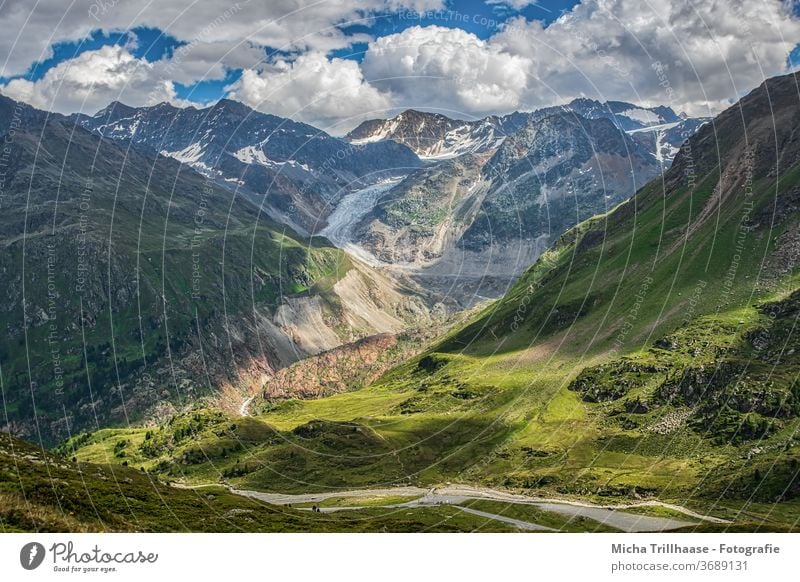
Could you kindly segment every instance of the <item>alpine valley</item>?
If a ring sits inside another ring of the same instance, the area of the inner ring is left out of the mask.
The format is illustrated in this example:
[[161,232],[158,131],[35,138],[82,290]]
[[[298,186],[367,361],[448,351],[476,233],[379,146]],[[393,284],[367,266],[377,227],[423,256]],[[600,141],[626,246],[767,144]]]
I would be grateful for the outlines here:
[[342,137],[223,98],[207,108],[110,104],[94,115],[48,113],[0,95],[0,134],[4,141],[0,190],[0,270],[4,283],[0,306],[0,383],[5,411],[0,438],[0,528],[10,531],[797,531],[800,515],[800,84],[795,74],[769,79],[715,118],[690,117],[667,107],[577,99],[560,106],[465,121],[432,109],[365,121]]

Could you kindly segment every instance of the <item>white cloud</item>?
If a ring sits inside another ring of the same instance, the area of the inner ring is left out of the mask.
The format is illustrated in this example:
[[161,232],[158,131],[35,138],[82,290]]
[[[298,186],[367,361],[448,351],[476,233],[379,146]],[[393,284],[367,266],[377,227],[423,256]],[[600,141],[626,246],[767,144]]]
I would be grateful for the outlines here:
[[[178,49],[171,59],[149,65],[120,50],[109,56],[94,51],[60,65],[34,84],[17,78],[0,90],[40,106],[60,111],[74,110],[87,98],[86,111],[99,104],[111,93],[134,105],[153,95],[174,101],[174,81],[187,85],[200,80],[220,80],[231,69],[260,69],[268,47],[296,54],[325,52],[372,39],[368,34],[345,34],[338,26],[351,22],[365,22],[384,11],[401,9],[430,10],[443,8],[443,0],[271,0],[267,2],[252,0],[225,2],[218,0],[166,0],[144,4],[130,0],[75,0],[69,4],[58,0],[40,0],[36,3],[8,0],[0,4],[0,18],[7,33],[0,36],[0,76],[10,77],[24,73],[32,64],[51,57],[53,44],[66,41],[75,42],[85,39],[95,30],[118,31],[144,26],[156,28],[188,44]],[[60,80],[65,81],[61,86],[76,88],[74,96],[56,87]],[[76,76],[76,72],[86,70],[85,80]],[[106,80],[97,77],[97,70],[109,76]],[[353,81],[352,70],[345,78],[345,82]],[[345,86],[342,93],[348,95],[352,87]],[[127,81],[124,93],[116,94]],[[151,87],[140,86],[151,82]]]
[[15,79],[0,87],[0,91],[8,97],[27,102],[39,108],[64,113],[79,111],[94,113],[116,99],[135,106],[150,105],[164,101],[179,105],[186,104],[177,99],[172,81],[159,75],[159,69],[163,63],[152,63],[136,58],[125,48],[118,46],[104,46],[97,50],[85,52],[73,59],[65,61],[50,69],[41,79],[32,82],[24,79]]
[[[344,131],[366,118],[380,116],[391,106],[388,97],[366,82],[357,63],[351,60],[337,59],[330,60],[322,53],[312,52],[301,56],[292,62],[281,60],[260,70],[245,70],[240,80],[233,84],[230,97],[239,100],[256,109],[300,120],[336,132]],[[338,128],[330,126],[337,123],[341,124]]]
[[247,43],[224,41],[192,42],[177,48],[171,58],[156,63],[157,68],[165,78],[178,82],[185,85],[190,85],[199,80],[223,80],[230,69],[243,69],[257,67],[264,59],[265,53],[263,48],[251,43]]
[[463,30],[432,26],[424,27],[416,26],[399,33],[379,38],[370,44],[363,63],[365,74],[372,84],[392,94],[395,101],[405,107],[424,107],[448,110],[465,115],[469,115],[512,110],[518,106],[527,86],[530,62],[527,57],[508,53],[501,45],[488,43]]
[[[661,0],[643,3],[639,0],[586,0],[545,28],[538,22],[513,21],[489,42],[512,53],[528,57],[534,65],[530,72],[535,79],[525,97],[528,107],[568,100],[583,93],[595,98],[628,100],[656,104],[663,103],[698,114],[716,111],[743,92],[761,83],[764,78],[785,72],[787,56],[800,38],[800,20],[792,16],[788,6],[777,0],[740,0],[736,2]],[[666,78],[658,76],[653,68],[655,61],[665,66]]]
[[[789,5],[778,0],[744,0],[729,2],[670,0],[585,0],[547,26],[520,17],[506,23],[505,29],[484,42],[466,31],[435,27],[415,27],[371,42],[363,64],[366,77],[379,89],[390,92],[397,105],[460,111],[464,116],[506,112],[563,103],[581,95],[604,100],[626,100],[649,105],[666,104],[693,114],[714,114],[767,77],[786,72],[786,58],[800,38],[800,20],[792,15]],[[660,63],[665,74],[658,76],[653,63]]]

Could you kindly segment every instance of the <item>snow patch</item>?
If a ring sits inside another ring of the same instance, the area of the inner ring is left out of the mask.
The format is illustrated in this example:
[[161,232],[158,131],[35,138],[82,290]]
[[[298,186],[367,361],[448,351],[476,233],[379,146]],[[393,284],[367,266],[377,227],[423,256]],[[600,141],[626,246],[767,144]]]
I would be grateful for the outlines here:
[[647,126],[648,127],[639,128],[627,131],[626,133],[631,134],[643,132],[648,132],[662,130],[667,130],[672,128],[680,124],[682,122],[673,122],[669,123]]
[[375,134],[364,138],[354,139],[350,142],[355,145],[361,145],[371,143],[375,143],[383,140],[386,138],[381,134]]
[[632,120],[647,125],[653,125],[661,123],[663,120],[659,115],[649,110],[638,108],[631,108],[616,115],[627,117]]
[[164,150],[160,151],[161,155],[167,156],[175,159],[183,163],[194,165],[200,162],[200,160],[204,152],[202,146],[198,143],[193,143],[182,150],[171,152]]
[[233,154],[238,160],[246,164],[252,164],[257,163],[263,165],[271,165],[272,161],[267,158],[264,153],[263,150],[255,146],[247,146],[237,151]]

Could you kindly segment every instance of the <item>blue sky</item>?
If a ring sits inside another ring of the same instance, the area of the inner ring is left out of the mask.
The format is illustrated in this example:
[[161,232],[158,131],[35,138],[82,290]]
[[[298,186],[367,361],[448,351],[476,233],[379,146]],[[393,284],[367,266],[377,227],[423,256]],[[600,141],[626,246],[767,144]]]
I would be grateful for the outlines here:
[[793,69],[800,66],[800,44],[798,44],[790,54],[789,59],[789,67]]

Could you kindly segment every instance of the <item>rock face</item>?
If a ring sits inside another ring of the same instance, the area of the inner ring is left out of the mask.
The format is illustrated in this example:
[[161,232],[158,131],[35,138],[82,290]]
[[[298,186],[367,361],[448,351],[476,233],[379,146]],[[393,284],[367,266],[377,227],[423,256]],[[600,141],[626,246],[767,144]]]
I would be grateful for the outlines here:
[[467,226],[473,221],[480,206],[480,201],[487,187],[480,170],[486,156],[471,154],[451,159],[413,173],[382,196],[371,213],[367,215],[355,229],[355,238],[376,257],[382,262],[395,265],[408,263],[423,264],[440,258],[447,248],[455,244]]
[[176,159],[224,186],[240,191],[280,220],[306,231],[319,230],[338,201],[348,190],[390,175],[404,174],[420,166],[420,161],[409,148],[394,142],[356,145],[331,136],[311,126],[255,111],[240,103],[224,99],[205,109],[188,108],[180,109],[164,103],[151,107],[134,108],[115,102],[93,116],[79,115],[72,117],[78,124],[104,137]]
[[460,155],[486,152],[496,148],[508,134],[512,133],[524,120],[525,114],[515,114],[501,117],[493,116],[474,121],[455,120],[441,114],[407,110],[393,118],[384,120],[369,120],[364,122],[349,133],[346,138],[355,144],[375,143],[385,141],[392,141],[408,146],[421,158],[431,160],[452,158]]
[[398,347],[398,342],[395,334],[385,333],[366,338],[322,353],[305,359],[277,372],[274,377],[267,379],[264,383],[262,398],[270,401],[288,398],[320,398],[368,384],[386,370],[400,361],[408,354],[407,350]]
[[425,287],[456,298],[461,303],[472,304],[477,298],[498,296],[557,237],[583,219],[608,210],[631,196],[636,190],[670,165],[680,145],[708,120],[680,116],[668,107],[643,108],[629,103],[577,99],[566,105],[474,121],[452,120],[445,115],[408,110],[391,119],[366,121],[346,136],[353,144],[395,142],[408,146],[429,164],[411,173],[404,180],[381,195],[372,211],[366,214],[350,232],[348,243],[353,242],[378,262],[402,268]]
[[571,112],[580,117],[591,120],[606,119],[635,140],[661,164],[664,169],[668,168],[680,148],[681,144],[697,132],[701,126],[712,120],[708,117],[689,118],[683,114],[678,115],[670,107],[662,106],[645,108],[629,103],[616,101],[602,102],[581,97],[564,106],[546,108],[533,113],[532,118],[541,119],[556,114]]
[[628,131],[628,134],[655,157],[665,169],[671,164],[681,145],[698,131],[702,126],[711,120],[707,118],[689,118],[674,122],[653,126],[649,126]]
[[560,111],[569,111],[588,119],[609,119],[618,127],[625,132],[646,127],[663,125],[683,121],[682,117],[678,115],[670,108],[665,106],[649,107],[642,107],[630,103],[617,101],[600,102],[596,100],[584,98],[579,98],[562,107],[540,109],[537,115],[544,117]]
[[579,221],[609,209],[627,198],[661,171],[661,166],[652,156],[607,118],[585,119],[570,113],[561,113],[536,121],[532,120],[505,141],[482,169],[484,179],[491,182],[480,214],[465,233],[460,242],[466,249],[479,250],[491,245],[517,239],[534,239],[545,234],[549,238],[556,237]]
[[418,170],[382,195],[374,209],[355,228],[355,239],[379,260],[387,264],[411,266],[413,275],[421,284],[469,305],[483,297],[501,295],[515,278],[534,261],[553,239],[581,220],[606,211],[627,198],[663,169],[658,159],[605,116],[589,119],[561,110],[539,120],[534,115],[490,153],[464,155]]

